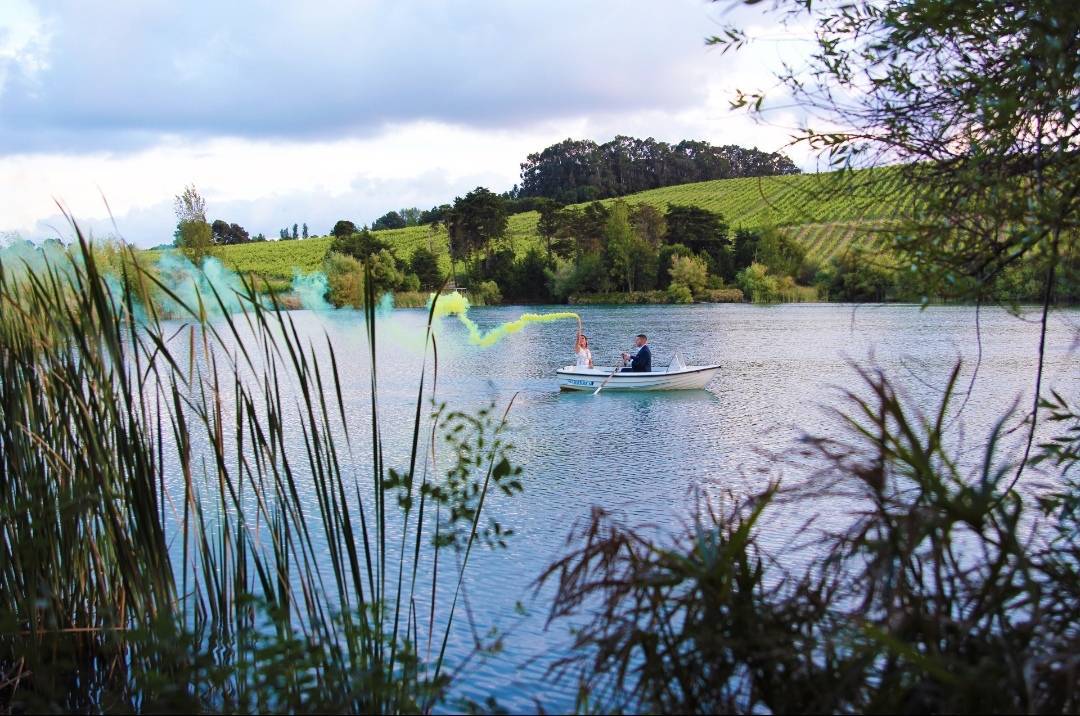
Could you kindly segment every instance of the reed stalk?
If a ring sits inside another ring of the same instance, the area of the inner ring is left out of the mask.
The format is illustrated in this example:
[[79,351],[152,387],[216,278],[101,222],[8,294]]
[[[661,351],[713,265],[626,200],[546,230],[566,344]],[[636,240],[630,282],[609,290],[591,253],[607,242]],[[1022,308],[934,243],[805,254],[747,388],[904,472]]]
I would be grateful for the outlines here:
[[[78,243],[65,260],[37,268],[0,265],[0,711],[336,711],[393,713],[429,710],[445,695],[449,680],[438,663],[419,658],[417,643],[448,642],[454,625],[453,605],[439,602],[438,571],[438,551],[459,548],[502,528],[484,512],[483,496],[492,485],[511,493],[521,488],[503,434],[506,422],[487,410],[470,418],[433,405],[437,359],[429,312],[424,365],[419,378],[408,460],[400,470],[387,464],[383,449],[373,296],[368,297],[364,316],[371,379],[369,425],[351,424],[337,356],[328,335],[324,352],[303,339],[292,319],[247,282],[237,296],[201,295],[186,301],[132,253],[119,261],[121,276],[106,272],[77,226]],[[445,477],[438,476],[434,445],[446,430],[452,449],[487,456],[465,470],[459,460]],[[180,320],[165,320],[154,307],[162,297],[180,308]],[[356,471],[365,450],[372,466],[369,484]],[[461,572],[442,575],[460,584]]]

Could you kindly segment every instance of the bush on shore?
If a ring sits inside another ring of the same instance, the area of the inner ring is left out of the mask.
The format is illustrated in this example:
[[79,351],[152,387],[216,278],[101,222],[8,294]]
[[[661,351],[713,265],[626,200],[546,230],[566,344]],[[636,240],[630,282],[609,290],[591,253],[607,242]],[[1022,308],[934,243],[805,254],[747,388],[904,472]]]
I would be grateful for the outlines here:
[[351,256],[335,252],[330,252],[325,261],[325,269],[329,288],[327,298],[334,306],[341,307],[349,306],[355,308],[361,307],[363,303],[364,285],[364,274],[363,267],[360,261]]
[[502,302],[502,294],[498,284],[494,281],[489,280],[481,282],[469,291],[469,301],[474,305],[494,305]]
[[700,302],[719,303],[739,303],[745,301],[743,291],[735,287],[724,287],[722,288],[706,289],[698,299]]
[[[615,292],[575,295],[568,299],[569,303],[575,305],[655,305],[693,302],[693,297],[685,301],[673,299],[671,286],[677,286],[685,291],[688,296],[690,290],[680,284],[671,284],[667,290],[624,292]],[[717,289],[705,289],[696,302],[725,303],[738,303],[744,300],[742,291],[738,288],[729,287]]]
[[393,294],[395,307],[400,308],[423,308],[427,306],[431,293],[426,291],[400,291]]
[[666,291],[667,298],[671,303],[678,304],[688,304],[693,302],[694,296],[692,290],[687,286],[681,282],[673,281],[668,287]]

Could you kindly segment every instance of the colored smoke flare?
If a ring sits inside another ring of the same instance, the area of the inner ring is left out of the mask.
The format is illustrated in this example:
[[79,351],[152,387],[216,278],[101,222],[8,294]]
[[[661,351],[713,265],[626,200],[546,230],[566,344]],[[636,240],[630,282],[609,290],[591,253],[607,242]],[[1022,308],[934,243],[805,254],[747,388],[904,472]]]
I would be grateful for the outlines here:
[[575,319],[580,322],[580,316],[572,312],[558,312],[543,314],[525,313],[516,320],[504,323],[484,333],[467,315],[470,305],[467,298],[456,292],[435,297],[433,293],[432,298],[435,302],[434,317],[439,318],[450,316],[456,316],[469,332],[469,343],[483,347],[490,347],[509,335],[520,331],[528,325],[534,323],[546,323],[560,320]]

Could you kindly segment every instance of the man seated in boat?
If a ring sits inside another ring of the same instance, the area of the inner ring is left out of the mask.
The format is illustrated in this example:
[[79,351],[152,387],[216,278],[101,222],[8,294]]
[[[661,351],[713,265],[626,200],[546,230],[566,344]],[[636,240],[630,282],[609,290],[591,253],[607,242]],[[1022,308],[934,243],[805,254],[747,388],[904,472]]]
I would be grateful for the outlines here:
[[651,352],[647,344],[647,336],[644,334],[638,334],[636,338],[637,352],[632,356],[625,352],[621,355],[624,363],[630,359],[630,366],[622,369],[623,372],[651,372]]

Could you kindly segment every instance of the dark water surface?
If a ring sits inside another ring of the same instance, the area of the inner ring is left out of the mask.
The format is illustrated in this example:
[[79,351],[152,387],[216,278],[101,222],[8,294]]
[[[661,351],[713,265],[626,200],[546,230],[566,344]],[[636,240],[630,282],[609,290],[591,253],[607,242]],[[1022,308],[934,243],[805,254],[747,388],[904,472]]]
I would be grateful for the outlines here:
[[[644,307],[585,307],[580,309],[597,363],[609,363],[640,331],[649,334],[655,365],[664,366],[677,349],[689,364],[719,363],[723,370],[705,391],[661,393],[559,393],[554,370],[572,361],[573,321],[532,326],[487,350],[467,345],[462,327],[447,320],[439,331],[439,397],[456,409],[476,409],[494,401],[501,409],[518,392],[510,417],[515,462],[524,466],[525,493],[509,500],[497,495],[489,506],[502,522],[516,530],[506,551],[475,551],[467,582],[469,603],[481,634],[493,625],[505,631],[504,650],[497,659],[473,659],[453,694],[480,700],[492,695],[510,711],[534,711],[536,702],[551,712],[573,707],[575,683],[553,683],[544,676],[551,657],[568,643],[565,624],[545,628],[549,591],[533,596],[532,581],[563,550],[567,532],[594,504],[622,512],[627,520],[676,529],[691,508],[691,488],[747,494],[763,486],[769,476],[806,480],[806,469],[792,458],[800,433],[831,434],[837,424],[821,406],[838,403],[839,387],[854,388],[859,384],[848,361],[880,365],[902,384],[913,402],[932,409],[956,360],[965,360],[961,382],[966,386],[979,353],[974,307],[806,305],[767,306],[715,305]],[[983,309],[980,314],[981,356],[978,379],[960,421],[966,448],[981,449],[988,427],[1017,399],[1030,401],[1039,335],[1035,314],[1017,318],[999,309]],[[420,369],[423,311],[399,310],[379,323],[380,397],[388,464],[405,466]],[[354,313],[321,314],[292,312],[299,330],[321,344],[330,336],[343,377],[348,419],[360,436],[369,424],[369,377],[361,315]],[[1046,354],[1046,383],[1074,398],[1080,389],[1077,341],[1080,311],[1064,311],[1052,315]],[[765,527],[764,542],[782,546],[810,515],[790,505],[775,509]],[[472,317],[486,329],[537,307],[473,308]],[[473,650],[467,619],[461,618],[450,647],[449,665],[459,664]],[[363,454],[357,456],[357,473],[367,480]],[[826,521],[844,518],[840,507]]]

